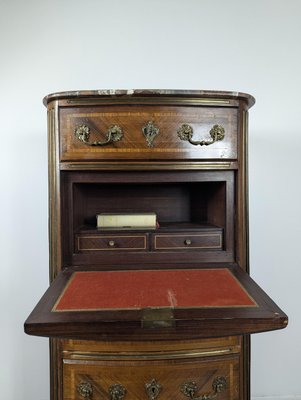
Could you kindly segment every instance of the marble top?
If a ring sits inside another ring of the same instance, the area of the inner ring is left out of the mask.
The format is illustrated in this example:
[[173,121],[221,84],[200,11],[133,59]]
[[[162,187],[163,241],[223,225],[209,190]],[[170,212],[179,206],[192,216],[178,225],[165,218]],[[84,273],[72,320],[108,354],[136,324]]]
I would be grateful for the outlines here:
[[181,90],[159,89],[101,89],[99,90],[66,91],[62,92],[52,93],[44,97],[43,102],[46,107],[49,102],[54,100],[82,98],[121,97],[175,97],[198,98],[207,98],[212,99],[216,98],[234,100],[242,100],[246,102],[249,108],[255,104],[255,98],[249,94],[240,92],[228,91],[204,90]]

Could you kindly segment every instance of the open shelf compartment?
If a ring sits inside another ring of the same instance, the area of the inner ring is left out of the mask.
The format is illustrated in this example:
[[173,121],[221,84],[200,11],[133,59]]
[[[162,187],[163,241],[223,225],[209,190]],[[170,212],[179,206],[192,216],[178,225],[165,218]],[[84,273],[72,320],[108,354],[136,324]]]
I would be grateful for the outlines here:
[[[143,253],[145,263],[156,262],[156,256],[153,252],[161,252],[160,262],[176,261],[177,256],[180,262],[187,258],[178,253],[195,251],[196,261],[209,261],[214,259],[212,252],[218,252],[217,261],[234,262],[234,215],[232,211],[234,207],[234,171],[227,171],[220,173],[209,171],[198,171],[188,174],[183,171],[173,171],[159,174],[155,172],[149,173],[139,172],[123,174],[119,173],[75,172],[63,175],[65,189],[62,200],[67,211],[62,222],[65,228],[65,237],[63,250],[64,266],[92,264],[89,257],[93,254],[93,263],[100,264],[115,262],[127,262],[123,257],[118,256],[118,252],[129,251]],[[148,213],[155,212],[158,222],[158,229],[101,229],[96,227],[96,215],[102,213]],[[135,254],[134,261],[142,262],[142,255]],[[138,236],[138,243],[134,240]],[[143,242],[140,235],[144,235]],[[175,258],[170,261],[170,256]]]

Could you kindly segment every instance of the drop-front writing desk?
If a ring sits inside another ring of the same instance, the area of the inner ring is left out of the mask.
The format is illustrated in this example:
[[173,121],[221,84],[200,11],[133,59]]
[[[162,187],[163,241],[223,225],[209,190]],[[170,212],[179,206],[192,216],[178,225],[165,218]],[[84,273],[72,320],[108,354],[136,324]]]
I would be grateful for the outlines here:
[[[26,333],[51,337],[51,400],[91,399],[131,400],[192,399],[247,400],[249,396],[249,334],[282,328],[287,325],[287,317],[248,275],[247,121],[249,108],[254,104],[253,96],[231,92],[154,90],[116,91],[55,92],[43,100],[48,109],[50,214],[50,269],[51,285],[25,323]],[[96,229],[96,215],[100,213],[137,213],[154,212],[158,215],[159,226],[155,229]]]

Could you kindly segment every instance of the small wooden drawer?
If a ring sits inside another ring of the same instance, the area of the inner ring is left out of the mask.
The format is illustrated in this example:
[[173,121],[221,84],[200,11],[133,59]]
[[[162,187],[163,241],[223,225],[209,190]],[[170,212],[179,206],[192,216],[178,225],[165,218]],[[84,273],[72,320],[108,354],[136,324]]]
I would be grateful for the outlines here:
[[147,234],[122,234],[118,235],[112,234],[82,234],[76,235],[75,240],[76,251],[79,252],[102,251],[116,251],[120,250],[125,251],[127,250],[130,251],[147,250],[148,244],[148,238]]
[[137,341],[95,341],[91,340],[87,341],[73,340],[62,340],[61,343],[65,356],[75,358],[79,355],[84,356],[85,354],[89,355],[105,354],[109,357],[120,353],[124,356],[139,355],[143,358],[150,354],[175,354],[181,355],[185,354],[197,355],[203,357],[209,357],[234,354],[241,352],[241,336],[227,336],[225,337],[220,337],[200,339],[193,339],[177,341],[176,340],[150,341],[141,340]]
[[176,160],[237,159],[237,140],[238,112],[236,107],[177,106],[157,105],[110,105],[60,108],[60,129],[61,133],[60,148],[60,156],[62,161],[93,161],[160,160]]
[[89,400],[101,400],[105,399],[112,400],[162,400],[166,399],[185,400],[197,398],[203,398],[221,400],[238,400],[241,394],[239,384],[239,355],[224,356],[213,358],[199,358],[189,357],[180,359],[176,356],[170,355],[170,359],[158,356],[154,358],[150,353],[148,358],[141,359],[137,355],[130,358],[121,356],[116,358],[96,357],[91,356],[86,359],[82,356],[77,359],[63,359],[63,400],[81,400],[85,398]]
[[198,249],[211,250],[209,249],[218,250],[222,250],[223,240],[222,230],[218,230],[215,232],[191,233],[192,232],[181,233],[159,234],[154,234],[153,242],[153,246],[154,250],[181,250],[185,249],[190,250]]

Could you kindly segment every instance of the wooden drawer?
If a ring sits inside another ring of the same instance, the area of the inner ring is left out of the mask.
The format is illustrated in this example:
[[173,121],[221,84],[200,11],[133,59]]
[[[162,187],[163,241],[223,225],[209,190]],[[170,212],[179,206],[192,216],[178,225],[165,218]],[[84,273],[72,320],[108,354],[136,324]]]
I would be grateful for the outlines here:
[[154,234],[153,243],[154,250],[181,250],[185,249],[190,250],[200,249],[209,250],[211,249],[216,250],[222,250],[222,231],[221,229],[214,232],[195,233],[187,232],[181,233],[159,234]]
[[86,359],[63,359],[63,400],[79,400],[84,398],[92,400],[108,399],[115,400],[151,400],[160,399],[165,400],[170,399],[181,400],[197,398],[207,395],[207,399],[215,398],[221,400],[235,400],[240,398],[239,377],[239,355],[201,358],[194,357],[190,354],[179,359],[176,355],[164,356],[157,355],[157,359],[150,355],[143,358],[134,355],[130,358],[120,355],[118,359],[92,356]]
[[94,235],[82,234],[76,235],[75,245],[77,252],[104,251],[116,251],[120,250],[125,251],[129,251],[146,250],[148,246],[148,238],[147,234],[122,234],[118,235],[112,234],[104,234]]
[[112,357],[118,353],[125,355],[135,354],[144,357],[148,354],[168,354],[172,353],[185,354],[197,354],[202,357],[209,356],[225,355],[230,354],[239,353],[241,349],[241,336],[227,336],[225,337],[210,338],[200,339],[179,340],[133,341],[95,341],[91,340],[87,341],[75,340],[61,340],[62,349],[68,358],[77,359],[77,355],[88,356],[99,354],[113,355]]
[[[186,160],[209,159],[237,159],[237,137],[238,113],[236,107],[177,106],[159,105],[109,105],[74,107],[61,108],[59,113],[60,133],[60,156],[62,161],[89,161],[96,160],[100,161],[111,160]],[[110,138],[115,140],[105,144],[109,138],[109,129],[115,125]],[[191,142],[187,141],[190,128],[192,131]],[[189,125],[190,127],[183,130],[183,125]],[[94,142],[100,142],[97,146]]]

